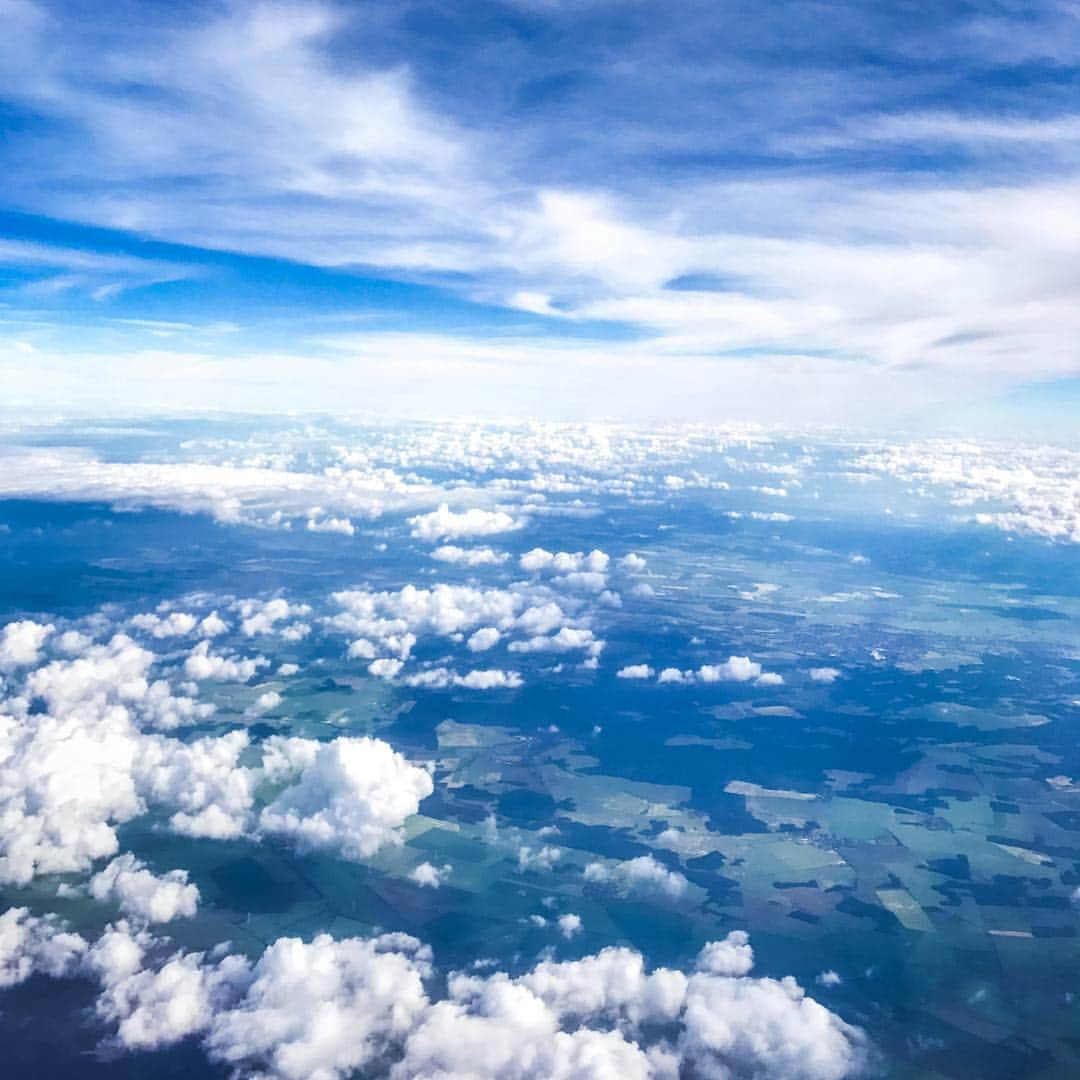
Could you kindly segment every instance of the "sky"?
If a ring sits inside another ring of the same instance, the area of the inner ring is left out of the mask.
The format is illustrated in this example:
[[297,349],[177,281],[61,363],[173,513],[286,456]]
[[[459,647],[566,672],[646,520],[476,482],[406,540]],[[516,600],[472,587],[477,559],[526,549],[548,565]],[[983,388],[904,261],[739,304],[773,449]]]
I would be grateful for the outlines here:
[[979,425],[996,433],[1071,432],[1080,398],[1080,9],[1069,3],[674,2],[518,0],[500,3],[0,2],[0,374],[6,411],[58,414],[328,411],[403,415],[831,424],[861,427]]

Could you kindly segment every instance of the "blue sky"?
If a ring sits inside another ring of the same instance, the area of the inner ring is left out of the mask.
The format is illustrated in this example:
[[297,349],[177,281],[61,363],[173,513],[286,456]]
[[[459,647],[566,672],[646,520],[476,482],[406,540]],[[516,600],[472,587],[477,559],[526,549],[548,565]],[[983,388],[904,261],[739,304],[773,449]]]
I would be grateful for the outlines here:
[[0,367],[10,407],[51,410],[328,409],[916,425],[985,414],[997,426],[1038,422],[1076,396],[1080,334],[1079,13],[1070,3],[560,3],[46,3],[0,0],[6,33],[0,45]]

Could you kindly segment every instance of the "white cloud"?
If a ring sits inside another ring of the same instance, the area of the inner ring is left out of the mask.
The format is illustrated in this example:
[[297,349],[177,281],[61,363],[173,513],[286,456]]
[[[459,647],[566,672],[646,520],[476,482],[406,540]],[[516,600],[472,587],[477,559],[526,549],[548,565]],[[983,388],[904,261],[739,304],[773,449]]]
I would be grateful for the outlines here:
[[403,661],[395,659],[385,658],[375,660],[367,666],[370,674],[376,677],[386,679],[392,679],[399,673],[403,666]]
[[567,939],[570,939],[582,932],[583,928],[582,918],[578,915],[573,913],[566,913],[559,916],[557,920],[557,925],[562,936]]
[[255,713],[262,713],[277,708],[283,699],[277,691],[269,690],[259,695],[252,708]]
[[252,970],[250,983],[237,1006],[216,1013],[205,1041],[213,1058],[234,1065],[243,1065],[282,1080],[333,1080],[375,1062],[413,1027],[428,1005],[422,980],[427,970],[425,955],[418,942],[403,935],[390,935],[381,939],[336,941],[322,934],[307,944],[295,939],[280,939],[267,949]]
[[537,635],[531,638],[512,641],[507,647],[509,652],[518,653],[551,652],[558,653],[583,650],[591,657],[597,657],[604,647],[604,642],[596,637],[592,630],[585,628],[564,627],[551,636]]
[[204,964],[202,953],[175,953],[156,966],[147,965],[147,952],[157,944],[146,932],[135,933],[126,923],[108,927],[87,955],[87,968],[98,978],[102,989],[94,1008],[101,1019],[116,1025],[116,1042],[125,1049],[146,1050],[171,1045],[191,1035],[205,1031],[215,1015],[249,978],[247,963],[238,957],[228,957],[217,965]]
[[198,632],[201,637],[208,639],[226,633],[229,629],[229,625],[218,615],[217,611],[212,611],[199,622],[198,627]]
[[316,511],[312,511],[306,523],[307,531],[317,533],[332,533],[351,537],[355,535],[356,528],[353,522],[346,517],[321,516],[323,512],[319,507]]
[[683,670],[671,667],[663,669],[658,676],[658,683],[685,684],[698,682],[709,684],[725,681],[736,682],[747,682],[752,681],[759,686],[775,686],[784,684],[783,677],[776,673],[764,672],[760,663],[752,660],[748,657],[731,655],[724,663],[712,665],[702,665],[696,670]]
[[278,623],[284,620],[305,617],[311,613],[310,605],[303,604],[293,604],[280,597],[265,602],[252,599],[243,600],[238,605],[241,618],[241,629],[246,636],[273,633]]
[[422,887],[438,888],[443,884],[453,868],[448,864],[438,868],[426,861],[415,867],[410,876],[415,883]]
[[[121,634],[105,645],[87,644],[81,657],[52,661],[27,674],[17,694],[4,701],[0,717],[0,881],[26,884],[39,874],[87,870],[93,861],[117,854],[116,827],[156,807],[167,815],[170,829],[190,836],[229,839],[252,832],[258,822],[255,791],[263,779],[290,781],[265,810],[263,828],[294,836],[301,844],[335,846],[351,856],[395,839],[397,828],[431,790],[431,777],[376,741],[342,739],[326,745],[302,739],[267,741],[253,754],[244,729],[185,742],[141,729],[172,721],[190,699],[173,697],[163,679],[150,684],[145,676],[153,657]],[[34,699],[43,703],[47,711],[31,711]]]
[[830,684],[840,677],[841,673],[839,669],[828,667],[818,667],[809,669],[809,675],[812,681],[821,683]]
[[497,644],[502,636],[495,627],[482,627],[474,632],[468,639],[467,646],[472,652],[480,652],[488,650]]
[[475,508],[460,512],[451,511],[447,504],[443,503],[436,510],[410,518],[408,522],[412,527],[411,535],[427,542],[432,542],[505,533],[522,528],[525,523],[524,519],[513,517],[504,511],[493,511]]
[[196,914],[199,900],[199,889],[189,882],[186,870],[174,870],[160,876],[155,874],[131,854],[124,854],[115,858],[89,881],[90,894],[97,900],[115,902],[124,914],[142,922],[155,923],[167,922],[180,917],[190,918]]
[[654,896],[674,901],[683,898],[690,884],[682,873],[669,870],[649,854],[613,864],[594,862],[587,865],[584,872],[585,881],[612,886],[623,894],[635,896]]
[[269,665],[269,660],[261,655],[249,658],[237,658],[211,653],[208,641],[202,641],[196,645],[186,659],[184,669],[187,676],[195,680],[212,680],[230,682],[247,682],[262,668]]
[[39,659],[41,647],[55,628],[50,624],[40,624],[30,620],[22,620],[6,624],[0,637],[0,671],[10,671],[20,667],[35,664]]
[[467,688],[484,690],[504,688],[513,689],[519,688],[523,683],[521,676],[516,672],[497,669],[476,669],[459,678],[455,678],[455,684]]
[[417,812],[421,801],[434,791],[430,773],[412,764],[383,741],[369,738],[339,738],[323,745],[304,739],[271,737],[266,744],[265,770],[277,780],[293,780],[258,816],[261,830],[293,838],[302,849],[328,848],[339,851],[348,859],[368,858],[383,845],[400,842],[400,829],[407,818]]
[[39,917],[31,915],[26,907],[13,907],[0,914],[0,989],[17,985],[37,973],[59,978],[73,973],[87,948],[87,943],[82,937],[66,930],[61,922],[54,916]]
[[717,665],[706,665],[701,667],[697,673],[702,682],[729,681],[741,682],[759,678],[763,672],[760,664],[745,656],[733,656],[726,661]]
[[940,488],[955,506],[964,510],[976,523],[1059,542],[1080,543],[1080,452],[1062,447],[1007,445],[939,440],[903,444],[888,444],[867,448],[853,461],[853,467],[870,473],[895,476],[913,485],[917,491],[925,492],[927,488]]
[[652,678],[655,673],[653,668],[647,664],[626,665],[616,673],[618,678],[634,680],[647,679]]
[[611,557],[596,548],[587,554],[580,552],[553,552],[537,547],[522,555],[518,560],[521,568],[531,573],[546,572],[566,575],[576,572],[604,574],[607,570]]
[[500,565],[508,560],[509,554],[505,552],[499,552],[488,546],[465,548],[454,545],[443,545],[433,550],[430,554],[431,558],[438,561],[469,566]]
[[[753,955],[744,932],[704,946],[691,972],[663,968],[647,971],[640,952],[616,946],[571,962],[542,961],[519,976],[450,974],[442,1000],[431,1000],[425,986],[432,972],[430,951],[405,934],[335,940],[324,934],[307,943],[294,938],[278,938],[254,964],[236,955],[210,961],[201,953],[164,953],[163,944],[121,923],[107,930],[89,952],[86,967],[102,985],[96,1013],[115,1027],[117,1044],[130,1049],[165,1047],[195,1034],[213,1060],[274,1080],[341,1080],[349,1074],[390,1060],[389,1075],[397,1080],[415,1076],[488,1078],[619,1077],[670,1080],[688,1071],[701,1076],[789,1076],[797,1080],[836,1080],[862,1072],[870,1057],[865,1035],[805,995],[793,980],[751,977]],[[86,945],[75,943],[53,966],[53,975],[69,974]],[[579,929],[573,915],[560,920],[571,934]]]
[[161,639],[178,636],[185,636],[191,633],[197,627],[198,621],[194,615],[184,612],[173,612],[164,617],[151,613],[138,614],[132,617],[131,622],[133,626],[148,633],[156,639]]

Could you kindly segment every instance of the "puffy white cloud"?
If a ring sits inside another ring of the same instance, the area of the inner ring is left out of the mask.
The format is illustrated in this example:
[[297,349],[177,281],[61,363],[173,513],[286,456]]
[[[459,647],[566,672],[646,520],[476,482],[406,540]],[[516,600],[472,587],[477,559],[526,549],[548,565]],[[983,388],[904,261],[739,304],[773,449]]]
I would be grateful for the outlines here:
[[812,681],[829,684],[837,680],[841,674],[840,670],[832,667],[818,667],[809,669],[809,675]]
[[332,533],[351,537],[355,535],[356,528],[353,522],[347,517],[324,516],[321,507],[310,512],[306,525],[307,531],[317,533]]
[[247,962],[238,957],[228,957],[216,965],[204,964],[202,954],[176,953],[154,967],[146,962],[148,951],[158,945],[146,932],[135,933],[126,923],[108,928],[87,956],[87,966],[103,986],[95,1006],[98,1017],[116,1026],[115,1042],[127,1049],[145,1050],[168,1046],[194,1034],[203,1032],[249,978]]
[[635,665],[628,665],[618,670],[616,674],[618,678],[634,680],[647,679],[652,678],[655,673],[653,668],[647,664],[637,664]]
[[782,979],[717,977],[702,973],[689,978],[679,1048],[690,1069],[705,1077],[725,1077],[734,1074],[782,1076],[794,1080],[839,1080],[859,1070],[866,1060],[862,1035],[806,994],[790,977]]
[[519,688],[523,683],[521,676],[516,672],[497,669],[476,669],[461,677],[455,677],[455,685],[467,688],[484,690],[491,689],[507,688],[512,689]]
[[446,494],[433,484],[407,482],[390,470],[368,467],[337,466],[314,471],[290,471],[286,466],[192,462],[123,462],[98,460],[83,450],[63,448],[31,449],[5,457],[5,467],[0,477],[0,493],[8,497],[48,497],[74,501],[107,502],[120,507],[157,507],[189,513],[206,513],[226,524],[238,523],[288,528],[294,520],[307,522],[311,506],[318,505],[337,517],[375,517],[387,510],[414,510],[433,506]]
[[619,565],[628,572],[635,573],[643,571],[647,565],[647,561],[641,556],[635,553],[628,553],[619,560]]
[[762,686],[778,686],[784,684],[783,676],[777,673],[771,672],[763,672],[755,681],[755,685]]
[[11,671],[19,667],[31,665],[38,662],[42,645],[55,628],[50,624],[42,624],[29,620],[21,620],[6,624],[0,637],[0,671]]
[[436,510],[409,518],[408,522],[411,527],[411,535],[427,542],[432,542],[498,534],[518,530],[524,526],[525,519],[513,517],[504,511],[474,508],[461,512],[451,511],[447,503],[442,503]]
[[763,672],[761,664],[745,656],[733,656],[723,663],[712,665],[702,665],[696,670],[683,670],[671,667],[663,669],[658,676],[658,683],[693,683],[698,682],[709,684],[723,681],[740,682],[752,681],[759,686],[774,686],[783,684],[783,677],[776,673]]
[[518,850],[518,870],[523,871],[535,869],[549,872],[562,855],[560,849],[550,845],[543,845],[539,848],[535,849],[528,845],[521,845]]
[[26,907],[14,907],[0,914],[0,988],[15,986],[36,974],[43,974],[58,978],[73,973],[87,948],[87,943],[80,935],[69,932],[55,916],[40,917],[31,915]]
[[[521,653],[584,650],[590,658],[598,655],[604,645],[589,628],[571,624],[583,617],[571,617],[544,586],[515,586],[505,589],[440,584],[428,589],[408,585],[395,592],[374,592],[358,588],[333,594],[342,611],[326,620],[327,627],[354,637],[349,648],[349,656],[373,661],[368,670],[379,677],[394,678],[401,672],[417,639],[429,635],[460,640],[459,635],[468,634],[467,645],[474,652],[518,631],[528,636],[510,641],[509,650]],[[470,681],[460,684],[448,669],[438,668],[407,677],[418,686],[480,685],[485,676],[474,673],[460,677]],[[581,601],[565,601],[570,611],[580,608]],[[508,672],[506,678],[516,686],[518,675]]]
[[403,681],[405,685],[414,687],[437,688],[456,687],[481,690],[504,689],[516,689],[523,685],[523,681],[519,673],[500,669],[474,669],[463,676],[445,667],[436,667],[405,677]]
[[743,931],[732,931],[725,939],[708,943],[702,948],[697,960],[697,967],[701,971],[716,975],[736,977],[745,975],[753,968],[753,951],[749,944],[749,936]]
[[282,698],[279,692],[273,690],[269,690],[259,695],[252,708],[254,712],[259,713],[265,712],[276,708],[281,704]]
[[[542,961],[519,976],[450,974],[443,999],[432,1001],[424,985],[432,973],[430,951],[406,934],[336,940],[324,934],[309,943],[281,937],[254,964],[236,955],[211,960],[201,953],[165,953],[163,944],[122,924],[107,929],[86,957],[86,969],[102,984],[96,1013],[115,1027],[117,1044],[133,1049],[161,1048],[195,1034],[213,1060],[274,1080],[335,1080],[377,1065],[396,1080],[412,1077],[541,1080],[603,1080],[610,1077],[670,1080],[687,1073],[701,1077],[790,1076],[802,1080],[836,1080],[857,1074],[870,1060],[865,1035],[807,996],[793,980],[751,977],[753,955],[744,932],[705,945],[690,973],[662,967],[649,972],[640,952],[616,946],[571,962]],[[11,970],[70,974],[86,946],[77,938],[53,962],[34,959]],[[579,930],[574,915],[560,920],[568,936]],[[19,940],[9,953],[38,955]],[[25,912],[0,922],[25,923]]]
[[389,658],[381,658],[368,665],[368,670],[370,674],[376,677],[386,679],[392,679],[399,673],[403,666],[403,661]]
[[820,973],[815,980],[819,985],[829,988],[840,985],[843,981],[841,976],[834,970],[828,969]]
[[493,627],[482,627],[474,632],[468,639],[467,644],[468,648],[474,652],[486,651],[496,645],[501,637],[500,631]]
[[114,859],[89,881],[90,894],[99,901],[115,902],[123,913],[137,920],[149,923],[168,922],[177,918],[194,916],[198,908],[199,890],[195,885],[189,884],[187,871],[182,869],[170,871],[163,875],[156,875],[129,852]]
[[409,876],[415,883],[422,887],[438,888],[443,884],[453,868],[448,864],[441,867],[437,867],[426,861],[416,866]]
[[488,546],[465,548],[454,545],[443,545],[430,552],[430,557],[437,561],[468,566],[500,565],[509,559],[509,554],[505,552],[499,552]]
[[592,630],[585,628],[563,627],[552,636],[539,635],[526,639],[513,640],[507,647],[508,651],[517,653],[554,652],[560,653],[578,650],[583,650],[590,656],[595,657],[603,650],[604,642],[596,638]]
[[521,568],[532,573],[544,571],[559,574],[570,574],[574,572],[584,572],[602,574],[606,572],[611,558],[602,551],[595,549],[587,554],[580,552],[553,552],[537,547],[522,555],[518,561]]
[[940,488],[954,505],[965,510],[976,523],[1059,542],[1080,543],[1080,452],[1069,447],[1001,445],[936,439],[907,444],[890,444],[867,448],[856,456],[853,467],[871,473],[895,476],[910,483],[918,491],[925,493],[932,488]]
[[759,678],[763,672],[760,664],[745,656],[733,656],[726,661],[717,665],[704,665],[698,671],[698,677],[702,682],[731,681],[741,682]]
[[161,639],[190,634],[196,627],[199,621],[194,615],[184,612],[173,612],[164,617],[151,613],[138,614],[132,617],[131,624],[136,628],[146,632],[156,639]]
[[[149,683],[145,676],[153,656],[119,634],[106,645],[91,645],[77,659],[53,661],[27,675],[21,696],[9,699],[0,718],[0,880],[27,882],[37,873],[73,871],[116,852],[115,826],[144,812],[154,771],[173,759],[197,754],[197,746],[141,732],[138,725],[169,726],[207,714],[188,698],[173,698],[165,681]],[[184,782],[197,783],[199,769],[186,768]],[[42,701],[47,711],[30,712],[29,702]],[[219,745],[230,738],[202,742]]]
[[581,917],[574,913],[566,913],[559,916],[557,920],[557,925],[562,936],[567,939],[570,939],[583,931],[583,923]]
[[684,672],[678,668],[669,667],[662,669],[658,676],[658,682],[662,684],[671,683],[681,683],[693,680],[693,672]]
[[273,633],[277,623],[287,619],[303,618],[311,613],[310,605],[303,604],[293,604],[279,597],[265,602],[252,599],[242,600],[238,606],[241,617],[241,629],[246,636]]
[[173,739],[137,740],[132,749],[136,756],[132,776],[140,793],[149,802],[175,810],[169,822],[173,830],[190,836],[229,839],[242,835],[249,826],[249,817],[259,776],[256,770],[239,765],[239,758],[250,746],[246,731],[236,730],[219,737],[206,737],[186,744]]
[[268,948],[251,971],[252,979],[242,999],[234,1007],[217,1012],[205,1037],[208,1050],[215,1059],[284,1080],[335,1080],[373,1063],[407,1035],[429,1006],[422,979],[428,968],[420,943],[401,934],[371,940],[351,939],[336,941],[324,934],[307,944],[292,938],[280,939]]
[[212,638],[228,632],[229,626],[218,614],[216,610],[211,612],[200,621],[198,625],[198,632],[201,637],[206,638]]
[[186,659],[184,669],[189,678],[197,680],[212,680],[230,682],[247,682],[262,668],[269,665],[269,660],[263,655],[246,658],[240,658],[211,653],[209,641],[202,641],[196,645]]
[[433,792],[433,784],[428,770],[415,766],[380,739],[343,737],[322,744],[303,739],[274,737],[267,741],[264,767],[272,778],[292,781],[258,816],[261,830],[292,837],[302,849],[331,848],[354,860],[368,857],[385,844],[400,842],[400,829],[406,819],[417,812],[421,801]]
[[690,883],[680,872],[667,869],[651,855],[645,855],[612,864],[597,862],[590,863],[585,867],[584,876],[586,881],[612,887],[622,894],[630,896],[653,896],[676,901],[685,896]]

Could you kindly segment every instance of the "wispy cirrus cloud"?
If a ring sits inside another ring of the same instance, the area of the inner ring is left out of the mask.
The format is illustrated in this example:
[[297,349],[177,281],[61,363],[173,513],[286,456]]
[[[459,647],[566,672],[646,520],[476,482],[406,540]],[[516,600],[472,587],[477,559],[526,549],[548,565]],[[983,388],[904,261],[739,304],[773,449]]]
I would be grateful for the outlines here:
[[[1075,169],[1080,115],[1061,88],[1060,67],[1080,50],[1080,32],[1069,8],[1050,3],[977,14],[952,3],[919,13],[836,3],[824,21],[804,7],[680,6],[662,21],[646,5],[519,5],[500,14],[369,4],[362,11],[325,3],[197,4],[106,21],[63,5],[11,0],[0,94],[24,121],[7,142],[10,207],[207,249],[292,261],[274,270],[285,281],[314,265],[441,285],[478,309],[514,309],[533,323],[495,336],[476,325],[411,339],[428,352],[402,357],[398,348],[427,301],[418,294],[376,332],[348,337],[355,355],[395,354],[397,366],[452,355],[475,366],[536,360],[530,380],[561,360],[601,354],[661,383],[671,362],[716,366],[708,381],[720,401],[736,400],[748,366],[770,385],[781,358],[792,358],[786,400],[805,399],[805,383],[848,382],[833,398],[857,395],[888,412],[898,399],[917,410],[940,398],[945,382],[996,392],[1022,382],[1077,377],[1080,284],[1074,263],[1080,191]],[[77,288],[106,301],[132,284],[174,281],[166,266],[110,266],[103,250],[96,267],[62,266],[23,286],[55,295]],[[296,326],[276,329],[274,354],[311,358],[311,372],[334,374],[322,342]],[[181,299],[169,322],[189,321]]]

